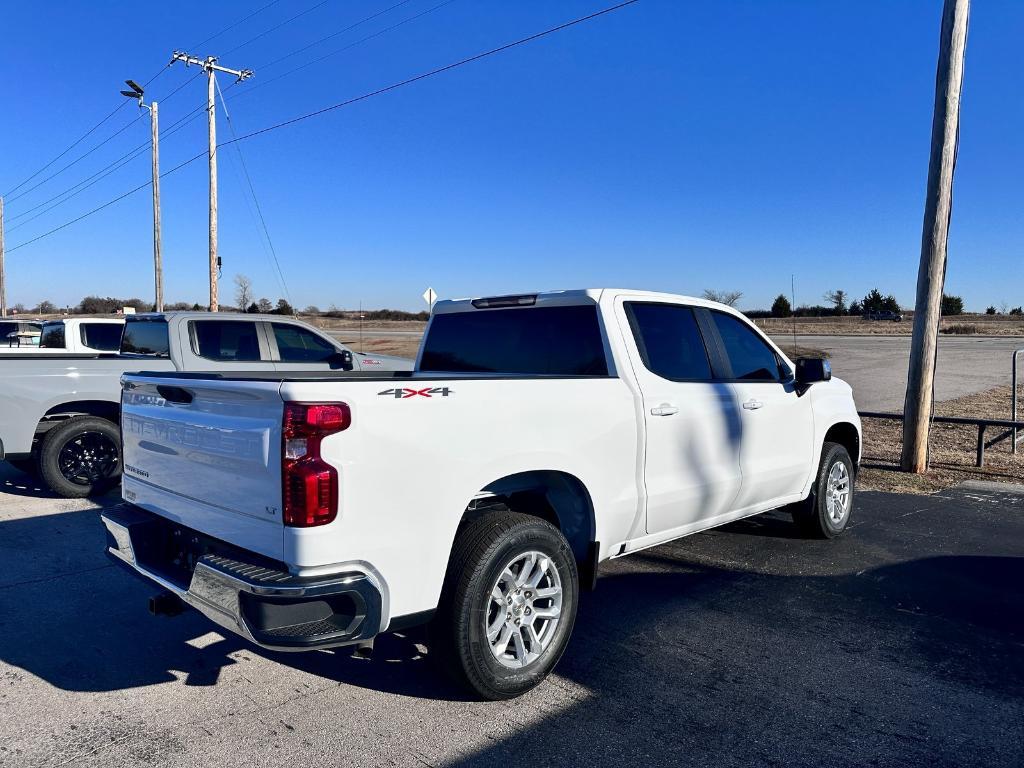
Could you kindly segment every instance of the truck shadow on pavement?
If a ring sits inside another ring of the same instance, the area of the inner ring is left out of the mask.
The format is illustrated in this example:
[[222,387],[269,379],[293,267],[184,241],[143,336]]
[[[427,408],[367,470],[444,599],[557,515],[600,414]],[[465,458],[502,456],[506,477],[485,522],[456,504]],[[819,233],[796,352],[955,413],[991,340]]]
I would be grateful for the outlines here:
[[[1024,540],[1024,522],[969,530],[963,500],[954,500],[956,531],[944,528],[939,498],[896,508],[885,494],[871,494],[857,525],[841,541],[796,541],[786,515],[771,513],[606,564],[596,593],[583,594],[572,642],[553,679],[517,702],[474,705],[496,714],[515,707],[527,725],[463,762],[492,765],[499,759],[558,765],[643,758],[651,764],[677,764],[682,752],[708,764],[773,762],[828,763],[838,750],[853,762],[952,759],[956,750],[979,749],[987,760],[1011,764],[1023,746],[1020,728],[1024,690],[1024,558],[1011,556]],[[381,636],[371,660],[353,658],[347,649],[297,655],[265,653],[232,636],[218,640],[212,625],[192,611],[174,619],[151,618],[144,607],[152,590],[105,560],[97,509],[0,521],[0,660],[66,691],[110,691],[182,680],[185,685],[214,685],[224,668],[256,655],[350,686],[439,700],[461,700],[465,695],[437,672],[411,636]]]

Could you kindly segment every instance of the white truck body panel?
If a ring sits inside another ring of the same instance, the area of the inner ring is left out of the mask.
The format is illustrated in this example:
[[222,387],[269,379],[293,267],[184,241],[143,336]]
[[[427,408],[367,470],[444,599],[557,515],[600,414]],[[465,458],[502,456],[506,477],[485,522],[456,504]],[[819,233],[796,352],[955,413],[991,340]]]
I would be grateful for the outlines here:
[[[668,381],[646,369],[623,306],[630,301],[703,308],[742,319],[736,311],[698,299],[640,291],[593,290],[538,294],[536,306],[596,305],[610,370],[608,376],[567,376],[414,373],[401,379],[340,375],[197,378],[168,375],[125,376],[125,498],[139,507],[235,545],[281,561],[294,575],[367,572],[386,594],[381,630],[395,617],[429,611],[437,605],[452,543],[464,509],[497,481],[526,473],[563,473],[582,484],[592,509],[591,542],[598,542],[600,561],[807,497],[827,430],[835,424],[861,429],[848,385],[836,379],[815,384],[798,396],[794,382]],[[281,419],[285,402],[344,402],[351,410],[351,427],[323,439],[322,457],[338,471],[339,496],[336,520],[307,529],[282,525],[277,507],[281,500]],[[480,311],[532,311],[528,308],[475,310],[469,299],[437,303],[431,323],[444,314]],[[195,398],[188,407],[166,401],[159,387],[185,389]],[[749,326],[790,370],[793,364],[766,336]]]

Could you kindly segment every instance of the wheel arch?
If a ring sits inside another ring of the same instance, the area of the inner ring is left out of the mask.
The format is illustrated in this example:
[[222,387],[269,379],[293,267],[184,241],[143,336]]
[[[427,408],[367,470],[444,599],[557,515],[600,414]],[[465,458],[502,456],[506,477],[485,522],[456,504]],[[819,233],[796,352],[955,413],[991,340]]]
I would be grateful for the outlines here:
[[36,430],[44,429],[51,423],[79,416],[94,416],[110,421],[119,426],[120,422],[120,403],[116,401],[94,400],[79,400],[60,403],[52,407],[44,413]]
[[485,485],[467,505],[462,517],[463,521],[502,504],[514,511],[544,519],[559,529],[569,543],[580,570],[580,585],[592,584],[594,574],[590,572],[596,568],[596,523],[594,507],[591,495],[585,484],[576,475],[560,470],[530,470],[504,476]]
[[841,421],[830,426],[824,436],[823,442],[837,443],[845,448],[853,461],[855,470],[860,461],[861,439],[860,430],[852,422]]

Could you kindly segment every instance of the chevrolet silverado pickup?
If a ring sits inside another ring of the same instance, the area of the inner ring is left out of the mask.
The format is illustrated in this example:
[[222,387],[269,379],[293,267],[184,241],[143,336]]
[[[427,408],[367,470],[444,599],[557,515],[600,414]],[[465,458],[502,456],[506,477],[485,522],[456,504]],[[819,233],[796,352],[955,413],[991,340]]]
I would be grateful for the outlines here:
[[111,352],[44,350],[19,353],[14,349],[0,356],[0,456],[22,471],[38,474],[50,489],[63,497],[79,497],[103,492],[115,486],[121,474],[119,422],[122,374],[128,371],[223,371],[410,370],[413,360],[354,352],[306,323],[288,317],[230,313],[176,312],[132,315],[121,321],[47,321],[43,331],[43,344],[67,344],[70,336]]
[[435,305],[412,373],[308,373],[130,374],[123,377],[124,503],[103,511],[110,556],[162,590],[149,602],[153,613],[173,614],[190,605],[220,626],[268,649],[305,650],[369,642],[379,633],[427,624],[430,654],[483,698],[517,696],[540,682],[558,662],[572,632],[580,587],[592,588],[600,562],[775,508],[786,507],[801,530],[826,539],[842,534],[850,519],[862,438],[851,389],[821,360],[791,360],[741,314],[721,304],[667,294],[605,289],[441,301]]
[[46,321],[41,325],[38,344],[27,346],[14,346],[0,347],[0,361],[8,354],[29,353],[56,355],[66,354],[115,352],[119,350],[121,337],[125,319],[101,318],[65,318]]

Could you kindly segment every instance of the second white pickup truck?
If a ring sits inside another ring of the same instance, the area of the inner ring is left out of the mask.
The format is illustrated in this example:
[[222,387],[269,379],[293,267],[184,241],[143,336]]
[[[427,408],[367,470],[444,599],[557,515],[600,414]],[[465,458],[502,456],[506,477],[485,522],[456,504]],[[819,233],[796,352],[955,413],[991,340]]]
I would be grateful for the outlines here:
[[429,623],[430,649],[457,677],[486,699],[513,697],[541,682],[562,655],[573,627],[580,586],[592,586],[600,562],[771,509],[788,506],[800,528],[815,536],[836,537],[849,523],[862,434],[851,391],[821,360],[791,360],[737,311],[699,299],[628,290],[585,290],[438,302],[428,326],[414,372],[402,374],[132,374],[123,378],[124,505],[103,512],[109,554],[165,590],[150,602],[153,613],[174,613],[187,603],[225,628],[269,649],[303,650],[366,642],[379,633]]

